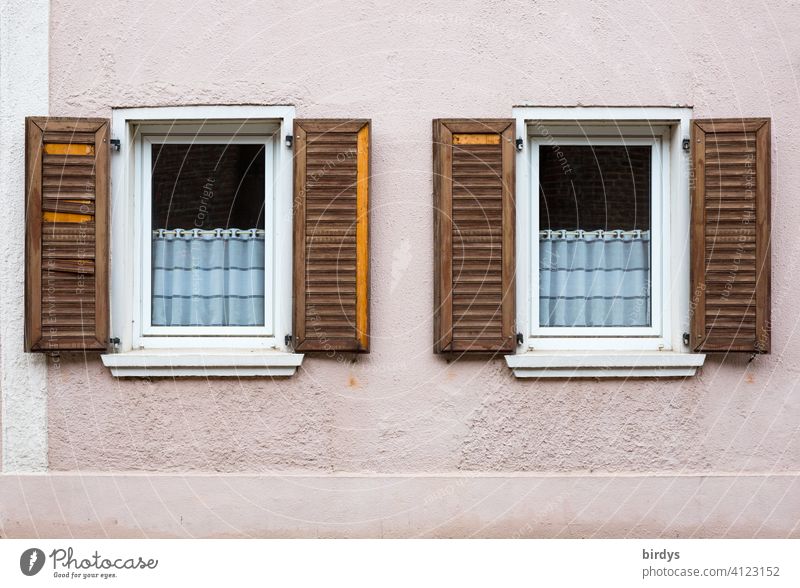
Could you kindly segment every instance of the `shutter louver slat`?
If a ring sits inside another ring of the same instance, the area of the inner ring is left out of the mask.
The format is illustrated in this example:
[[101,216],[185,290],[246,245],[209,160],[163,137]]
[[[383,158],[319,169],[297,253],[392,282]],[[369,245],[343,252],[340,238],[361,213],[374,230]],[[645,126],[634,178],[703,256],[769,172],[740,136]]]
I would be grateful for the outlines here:
[[295,347],[296,351],[342,351],[369,352],[368,281],[368,237],[370,120],[305,119],[295,121],[294,198],[294,315]]
[[29,118],[26,122],[26,297],[25,350],[34,352],[77,351],[105,351],[108,338],[108,121],[103,119]]
[[515,348],[514,234],[515,230],[514,177],[514,121],[493,119],[475,120],[461,119],[433,120],[433,138],[435,264],[434,352],[512,352]]
[[691,342],[693,349],[700,352],[735,352],[770,353],[770,119],[765,119],[693,120],[692,136],[694,181],[692,188],[692,284],[693,306]]

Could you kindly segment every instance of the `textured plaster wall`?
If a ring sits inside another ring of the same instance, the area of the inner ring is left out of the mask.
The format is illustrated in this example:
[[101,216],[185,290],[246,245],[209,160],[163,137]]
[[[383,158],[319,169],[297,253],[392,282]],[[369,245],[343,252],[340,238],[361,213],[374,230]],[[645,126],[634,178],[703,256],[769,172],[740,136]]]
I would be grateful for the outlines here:
[[[296,377],[284,380],[114,380],[96,358],[65,357],[49,370],[49,461],[54,470],[273,471],[439,472],[456,470],[570,472],[795,472],[800,469],[800,396],[796,389],[800,368],[795,291],[800,287],[800,210],[794,192],[800,181],[800,97],[795,77],[800,51],[800,7],[795,3],[686,2],[652,5],[641,2],[508,2],[477,0],[451,5],[432,2],[243,2],[72,2],[53,0],[51,13],[50,114],[110,116],[112,106],[238,103],[294,104],[299,117],[368,117],[373,119],[372,300],[373,352],[352,364],[308,356]],[[432,305],[431,119],[435,117],[509,117],[512,105],[523,104],[694,105],[696,116],[771,116],[773,121],[773,355],[754,360],[709,358],[699,377],[682,380],[516,382],[502,360],[448,362],[431,354]]]

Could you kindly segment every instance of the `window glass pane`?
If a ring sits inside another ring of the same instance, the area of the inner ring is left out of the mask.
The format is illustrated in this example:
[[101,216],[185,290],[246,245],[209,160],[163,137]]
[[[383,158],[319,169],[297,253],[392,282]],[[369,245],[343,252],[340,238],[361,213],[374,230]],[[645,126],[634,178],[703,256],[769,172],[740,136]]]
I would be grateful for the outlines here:
[[651,325],[651,146],[611,146],[555,145],[540,146],[539,169],[540,325],[552,327],[641,327]]
[[193,144],[154,144],[152,148],[152,326],[264,326],[265,250],[265,145]]

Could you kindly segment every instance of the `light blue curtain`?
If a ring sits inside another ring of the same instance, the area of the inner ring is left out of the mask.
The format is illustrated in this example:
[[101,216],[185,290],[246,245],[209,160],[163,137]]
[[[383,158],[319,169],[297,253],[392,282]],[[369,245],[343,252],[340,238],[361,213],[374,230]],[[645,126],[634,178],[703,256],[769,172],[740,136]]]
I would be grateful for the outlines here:
[[620,327],[651,326],[650,297],[650,231],[555,231],[540,231],[539,251],[540,273],[540,325],[554,327]]
[[152,310],[151,323],[155,326],[259,326],[264,324],[264,248],[265,244],[264,231],[255,229],[169,230],[160,229],[153,231],[152,264]]

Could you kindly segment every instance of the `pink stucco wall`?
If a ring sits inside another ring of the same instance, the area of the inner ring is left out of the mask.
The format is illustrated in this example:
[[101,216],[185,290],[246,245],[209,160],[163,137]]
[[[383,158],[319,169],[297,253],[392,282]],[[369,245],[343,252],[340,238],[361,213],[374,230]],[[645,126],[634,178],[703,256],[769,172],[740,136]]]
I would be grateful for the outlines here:
[[[59,369],[49,369],[49,461],[54,470],[443,472],[457,470],[567,472],[795,472],[800,469],[800,396],[795,389],[800,371],[797,296],[800,285],[800,210],[793,192],[800,183],[800,96],[795,75],[800,53],[800,6],[787,0],[762,3],[680,1],[656,5],[640,2],[509,2],[474,0],[454,6],[425,1],[271,2],[100,1],[79,3],[52,1],[50,114],[108,116],[114,106],[247,103],[295,105],[301,117],[367,117],[373,119],[372,300],[373,352],[350,365],[308,356],[296,377],[284,380],[115,380],[96,358],[62,357]],[[773,121],[773,355],[754,360],[709,358],[699,377],[684,380],[517,382],[502,360],[448,363],[432,354],[431,118],[440,117],[509,117],[512,105],[521,104],[693,105],[697,116],[771,116]]]

